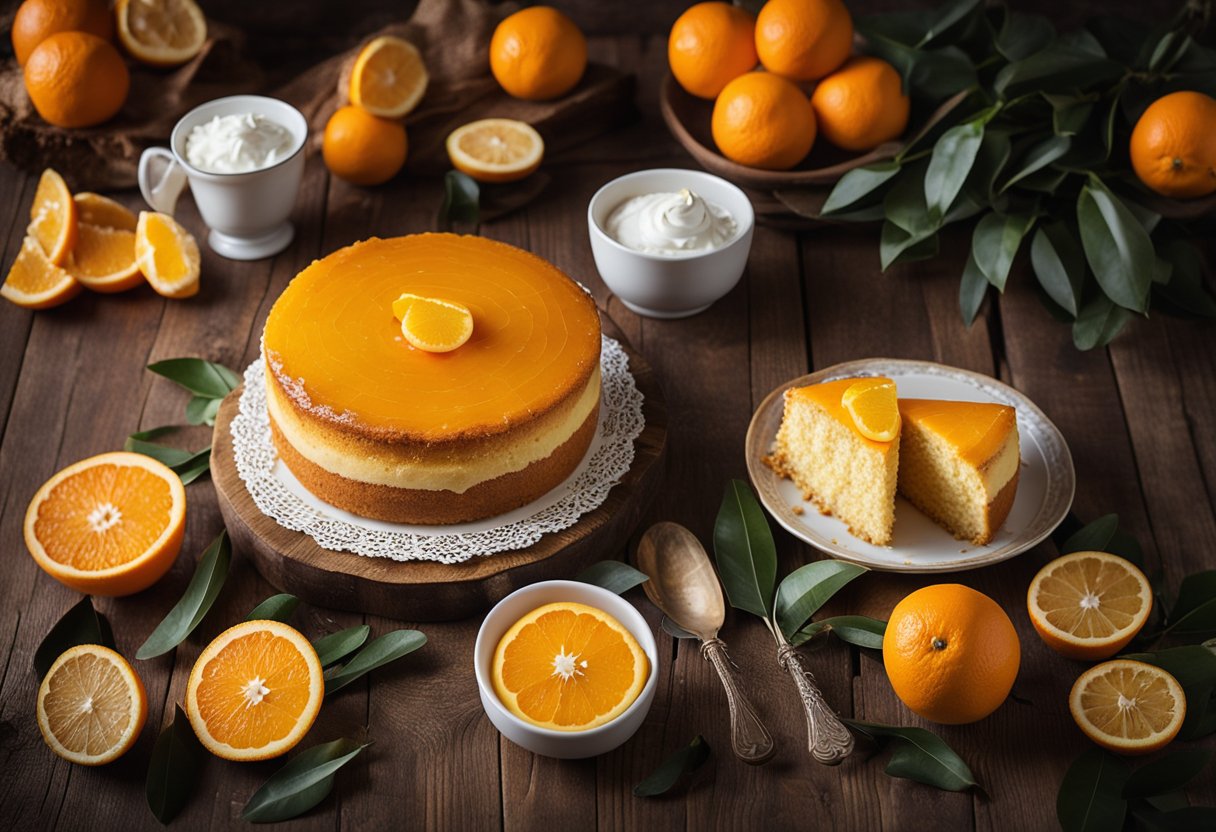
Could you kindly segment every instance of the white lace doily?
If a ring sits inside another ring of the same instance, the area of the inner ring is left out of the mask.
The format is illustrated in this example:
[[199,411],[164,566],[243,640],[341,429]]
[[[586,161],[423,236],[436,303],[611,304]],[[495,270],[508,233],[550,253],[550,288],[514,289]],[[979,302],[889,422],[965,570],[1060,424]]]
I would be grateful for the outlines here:
[[450,526],[423,526],[391,523],[360,517],[324,503],[305,489],[278,458],[272,443],[267,411],[264,365],[260,358],[246,369],[238,413],[230,425],[236,469],[259,510],[284,527],[310,535],[322,548],[402,561],[427,560],[451,564],[486,555],[529,547],[545,534],[568,528],[585,514],[599,507],[630,467],[634,458],[634,441],[644,429],[643,398],[628,368],[628,357],[618,342],[603,336],[601,355],[601,405],[596,434],[579,467],[559,486],[523,508],[487,520]]

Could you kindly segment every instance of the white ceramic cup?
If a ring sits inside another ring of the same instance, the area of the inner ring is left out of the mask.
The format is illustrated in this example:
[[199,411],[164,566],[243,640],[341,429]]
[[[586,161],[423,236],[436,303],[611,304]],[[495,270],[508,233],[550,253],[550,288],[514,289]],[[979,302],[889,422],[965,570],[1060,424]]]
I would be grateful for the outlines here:
[[[289,246],[295,232],[288,218],[294,205],[304,166],[304,148],[308,134],[308,123],[300,111],[281,100],[257,95],[238,95],[216,99],[196,107],[181,118],[172,131],[169,148],[154,147],[144,150],[138,167],[138,181],[144,199],[154,210],[172,215],[184,186],[188,183],[203,220],[209,228],[208,244],[220,255],[235,260],[253,260],[272,256]],[[200,170],[186,162],[186,142],[192,128],[215,117],[247,113],[260,114],[290,131],[294,143],[290,155],[270,166],[246,173],[213,173]]]
[[[554,758],[579,759],[607,753],[626,742],[641,726],[653,702],[657,685],[657,649],[653,634],[648,624],[634,606],[614,593],[593,585],[575,581],[553,580],[540,582],[520,589],[509,595],[490,610],[479,629],[474,648],[474,668],[482,705],[492,724],[509,740],[529,751]],[[504,633],[524,615],[545,604],[563,601],[580,603],[595,607],[611,615],[630,631],[637,640],[650,662],[650,672],[641,693],[622,714],[604,725],[584,731],[560,731],[537,727],[517,717],[505,708],[493,689],[491,670],[495,650]]]
[[[591,246],[597,269],[607,285],[628,308],[641,315],[658,318],[682,318],[702,312],[734,288],[746,267],[754,229],[754,210],[745,192],[724,179],[702,171],[667,168],[644,170],[622,176],[607,183],[594,194],[588,206],[588,222]],[[638,252],[619,243],[605,231],[606,220],[615,208],[630,198],[655,193],[679,191],[688,188],[706,200],[727,210],[737,223],[736,236],[716,250],[669,256]]]

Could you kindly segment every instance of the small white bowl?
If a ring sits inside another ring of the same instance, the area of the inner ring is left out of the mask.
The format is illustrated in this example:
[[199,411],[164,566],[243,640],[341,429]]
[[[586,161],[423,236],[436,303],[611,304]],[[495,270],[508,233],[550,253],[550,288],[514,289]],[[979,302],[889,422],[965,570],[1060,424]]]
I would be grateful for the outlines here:
[[[740,188],[721,178],[705,172],[687,169],[664,168],[639,171],[616,178],[599,189],[591,199],[588,208],[588,223],[591,246],[597,269],[607,285],[628,308],[641,315],[659,318],[682,318],[702,312],[734,288],[746,267],[754,229],[754,210],[747,196]],[[653,193],[676,192],[686,187],[706,200],[728,210],[738,225],[735,236],[722,247],[711,251],[668,256],[638,252],[619,243],[605,231],[606,220],[613,210],[629,198]]]
[[[657,650],[653,633],[644,618],[631,604],[612,592],[593,585],[575,581],[554,580],[541,582],[519,589],[502,600],[490,610],[479,629],[474,648],[474,668],[483,707],[492,724],[509,740],[529,751],[545,756],[566,759],[580,759],[607,753],[626,742],[641,726],[653,702],[657,685]],[[495,692],[491,681],[493,657],[498,643],[507,630],[523,616],[543,605],[562,601],[587,604],[610,614],[629,630],[637,640],[649,660],[650,670],[646,683],[635,701],[620,715],[604,725],[584,731],[559,731],[537,727],[517,717],[505,708]]]

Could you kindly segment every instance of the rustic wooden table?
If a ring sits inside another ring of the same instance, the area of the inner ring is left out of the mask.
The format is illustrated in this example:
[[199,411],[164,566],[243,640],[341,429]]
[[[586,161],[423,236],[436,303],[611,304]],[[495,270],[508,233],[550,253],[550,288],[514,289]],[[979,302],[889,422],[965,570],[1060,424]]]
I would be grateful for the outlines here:
[[[659,372],[673,424],[665,484],[646,521],[674,519],[708,539],[725,480],[744,476],[743,437],[754,406],[780,382],[813,369],[870,355],[930,359],[996,376],[1028,394],[1064,432],[1079,472],[1075,511],[1084,519],[1116,511],[1169,579],[1213,565],[1216,542],[1216,327],[1158,316],[1134,323],[1109,349],[1080,354],[1027,289],[1033,276],[1021,269],[969,330],[960,323],[956,293],[966,239],[950,239],[940,258],[880,273],[875,228],[829,228],[797,235],[758,228],[746,277],[730,295],[697,318],[669,322],[637,318],[604,288],[592,263],[584,217],[587,200],[600,183],[632,169],[692,165],[657,118],[656,89],[665,67],[664,36],[593,37],[592,57],[638,71],[643,120],[546,164],[554,180],[528,209],[479,228],[481,234],[532,249],[582,281]],[[935,728],[969,762],[988,795],[944,793],[884,774],[881,760],[858,754],[836,769],[817,766],[807,754],[802,714],[775,661],[770,637],[756,619],[732,614],[724,630],[758,708],[778,741],[777,757],[763,768],[748,767],[730,756],[725,699],[711,668],[692,646],[660,634],[659,693],[643,729],[621,749],[592,761],[564,762],[534,756],[501,739],[482,713],[470,663],[478,620],[421,625],[430,640],[425,649],[349,688],[326,705],[307,742],[366,735],[375,745],[339,775],[334,795],[295,824],[298,828],[572,829],[577,828],[964,828],[1033,830],[1055,828],[1055,791],[1070,761],[1088,746],[1067,713],[1066,694],[1081,666],[1050,653],[1033,633],[1023,608],[1025,589],[1033,573],[1056,553],[1048,543],[1007,563],[955,577],[993,596],[1008,610],[1022,638],[1023,664],[1011,698],[994,715],[972,726]],[[21,526],[28,499],[53,471],[88,455],[117,448],[133,430],[179,421],[186,394],[142,368],[157,359],[194,354],[242,368],[257,355],[261,326],[275,297],[303,265],[354,240],[433,229],[441,182],[402,177],[387,186],[364,191],[330,179],[316,154],[310,158],[295,216],[297,241],[274,260],[238,264],[203,250],[203,290],[188,302],[167,301],[144,289],[117,296],[89,294],[47,314],[0,304],[0,537],[5,563],[0,588],[0,814],[11,829],[158,829],[144,801],[144,775],[157,730],[183,696],[188,672],[202,645],[273,591],[238,551],[227,586],[206,621],[173,655],[137,663],[151,702],[148,728],[133,751],[111,766],[90,770],[61,762],[46,748],[35,725],[33,651],[53,623],[80,596],[48,578],[23,551]],[[115,627],[119,649],[129,657],[182,592],[200,552],[222,526],[211,484],[206,478],[190,486],[185,554],[164,581],[139,596],[98,602]],[[809,659],[828,699],[845,715],[890,723],[922,725],[893,695],[880,664],[836,642]],[[279,763],[229,764],[210,759],[193,800],[175,823],[179,828],[237,827],[245,800]],[[716,751],[688,788],[659,799],[635,798],[631,787],[700,732]],[[0,166],[0,260],[9,264],[20,244],[35,180]],[[885,617],[896,599],[929,580],[873,574],[858,581],[832,608]],[[378,633],[403,623],[303,606],[295,621],[313,636],[366,621]],[[814,551],[778,531],[783,570],[817,557]],[[1216,803],[1216,777],[1191,787],[1192,802]],[[636,589],[630,597],[657,628],[660,617]],[[184,222],[198,233],[203,227],[186,199]],[[208,441],[201,427],[188,440],[192,448]],[[139,195],[118,195],[134,208]]]

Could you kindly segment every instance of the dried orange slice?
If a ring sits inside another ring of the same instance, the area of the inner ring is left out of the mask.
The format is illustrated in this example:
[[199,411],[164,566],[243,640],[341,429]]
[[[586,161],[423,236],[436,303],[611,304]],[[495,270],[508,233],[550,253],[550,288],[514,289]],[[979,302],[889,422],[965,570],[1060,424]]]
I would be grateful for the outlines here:
[[37,699],[37,721],[45,741],[55,754],[68,761],[84,765],[103,765],[119,758],[135,744],[146,721],[147,701],[143,684],[129,663],[114,650],[100,645],[85,644],[70,648],[55,660],[39,687]]
[[135,232],[137,225],[137,215],[113,199],[91,192],[79,192],[73,198],[77,208],[79,222],[107,228],[124,230]]
[[1147,577],[1129,561],[1109,553],[1087,551],[1072,553],[1053,560],[1040,570],[1029,585],[1027,603],[1030,620],[1044,643],[1066,657],[1093,661],[1108,658],[1123,649],[1145,625],[1152,608],[1152,589]]
[[167,67],[182,64],[196,56],[205,45],[207,34],[206,20],[198,5],[192,0],[118,0],[115,9],[118,36],[126,50],[139,61],[155,66]]
[[136,260],[136,237],[135,232],[85,223],[80,223],[76,245],[67,259],[66,270],[85,287],[94,291],[108,293],[126,291],[142,283],[144,279]]
[[898,406],[896,383],[884,378],[870,378],[858,381],[846,388],[842,396],[841,403],[850,414],[857,429],[865,437],[875,441],[886,442],[892,441],[899,435],[901,422]]
[[127,595],[143,590],[161,578],[173,564],[181,547],[185,522],[185,492],[179,476],[158,461],[138,453],[112,452],[82,460],[56,473],[33,495],[24,520],[24,538],[30,553],[41,568],[62,583],[84,593],[111,596]]
[[382,36],[374,39],[362,48],[352,68],[348,93],[350,102],[377,116],[388,118],[401,118],[414,109],[425,94],[429,78],[422,56],[414,45],[400,37]]
[[26,235],[20,251],[0,289],[0,295],[18,306],[33,309],[47,309],[64,303],[76,296],[82,288],[79,282],[66,271],[49,260],[42,247],[34,237]]
[[41,175],[30,211],[30,222],[27,233],[38,241],[49,261],[56,265],[62,265],[75,243],[77,234],[77,207],[65,182],[57,172],[48,168]]
[[164,213],[140,212],[136,232],[136,258],[139,269],[157,293],[170,298],[183,298],[195,295],[199,290],[200,257],[197,241],[171,217]]
[[492,118],[472,122],[459,127],[449,135],[446,141],[446,149],[453,167],[479,181],[489,183],[511,182],[526,177],[539,167],[544,153],[544,142],[539,133],[527,123],[510,119]]
[[1069,697],[1069,707],[1075,721],[1090,740],[1107,749],[1121,754],[1147,754],[1161,749],[1177,735],[1185,718],[1186,702],[1183,690],[1173,675],[1153,665],[1133,660],[1117,659],[1094,666],[1081,675],[1074,684]]
[[565,731],[585,730],[607,723],[625,711],[639,696],[650,673],[649,660],[633,635],[614,617],[596,608],[578,603],[551,603],[532,611],[515,623],[499,641],[494,654],[492,669],[493,688],[503,705],[516,716],[539,727]]
[[395,314],[402,309],[401,326],[403,336],[413,347],[427,352],[438,353],[449,352],[458,348],[468,341],[473,332],[473,318],[469,309],[463,305],[452,301],[408,295],[404,295],[393,304]]
[[186,711],[198,739],[214,754],[227,760],[260,760],[278,756],[292,749],[310,729],[320,709],[324,693],[322,669],[315,649],[299,631],[276,620],[244,621],[218,635],[202,652],[191,670],[186,695]]

